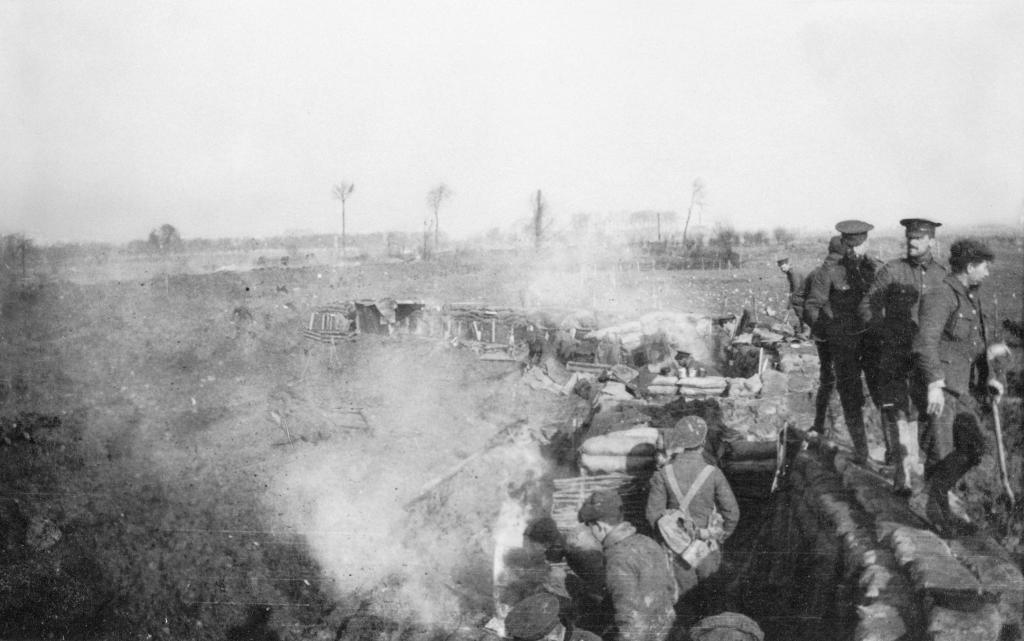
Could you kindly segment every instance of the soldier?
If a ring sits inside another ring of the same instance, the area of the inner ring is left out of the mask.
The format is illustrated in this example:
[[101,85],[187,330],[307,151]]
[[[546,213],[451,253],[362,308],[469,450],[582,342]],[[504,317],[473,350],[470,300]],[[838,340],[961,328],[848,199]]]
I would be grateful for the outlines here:
[[638,533],[633,525],[623,520],[621,497],[614,491],[602,490],[593,493],[584,503],[578,513],[578,520],[586,524],[592,535],[602,544],[605,556],[605,583],[612,600],[618,641],[663,641],[669,634],[675,619],[676,584],[669,565],[669,559],[659,544],[650,538]]
[[777,264],[780,270],[786,276],[790,294],[789,303],[790,307],[796,315],[796,319],[793,325],[795,334],[804,334],[803,318],[804,294],[806,287],[806,277],[800,272],[794,269],[790,263],[790,259],[788,257],[777,260]]
[[[881,403],[881,421],[886,448],[885,463],[894,466],[894,492],[910,495],[910,481],[905,459],[908,450],[900,441],[899,422],[917,419],[912,410],[924,417],[927,403],[920,385],[909,386],[912,367],[911,344],[917,332],[920,301],[923,295],[939,288],[947,272],[934,258],[932,253],[935,246],[935,229],[942,224],[925,219],[910,218],[899,221],[905,227],[906,257],[889,261],[876,274],[875,280],[860,306],[861,316],[879,339],[878,387]],[[922,391],[910,398],[910,389]]]
[[854,447],[854,460],[862,464],[867,462],[868,456],[866,430],[863,420],[863,406],[864,402],[862,373],[873,398],[877,399],[877,349],[858,312],[860,302],[867,292],[881,263],[866,255],[868,233],[874,226],[859,220],[846,220],[837,224],[836,229],[840,232],[843,255],[835,264],[825,265],[814,277],[805,306],[808,317],[814,322],[823,322],[830,350],[845,421]]
[[670,510],[679,510],[681,504],[699,479],[700,484],[692,495],[687,510],[698,527],[711,529],[712,514],[718,513],[722,519],[720,530],[707,532],[706,538],[713,543],[711,553],[694,567],[684,564],[677,554],[673,554],[673,570],[678,587],[680,600],[684,599],[697,585],[715,574],[720,568],[722,557],[720,546],[732,533],[738,525],[740,514],[739,506],[728,482],[721,470],[707,462],[702,452],[708,429],[705,421],[696,415],[681,418],[672,429],[663,434],[665,453],[676,456],[651,477],[645,516],[653,529],[659,530],[659,520],[672,517]]
[[973,238],[956,241],[950,248],[950,273],[941,286],[924,294],[919,312],[920,328],[911,348],[926,385],[928,424],[922,443],[926,453],[925,479],[928,486],[926,514],[942,531],[952,533],[973,531],[973,525],[951,511],[949,503],[949,493],[964,474],[980,462],[985,444],[980,429],[978,398],[982,398],[986,391],[1001,394],[1003,388],[993,364],[1010,353],[1006,344],[991,342],[989,333],[995,329],[986,323],[977,289],[989,273],[989,265],[995,257],[988,247]]
[[601,641],[601,637],[591,632],[568,626],[560,617],[560,603],[557,597],[548,593],[540,593],[526,598],[515,605],[505,618],[505,630],[508,636],[516,641],[539,641],[543,639],[549,641]]
[[803,319],[810,329],[811,336],[815,343],[819,360],[819,384],[816,396],[815,418],[812,429],[820,434],[823,434],[828,409],[835,387],[835,372],[827,335],[827,318],[829,314],[816,310],[813,318],[807,312],[806,301],[809,297],[810,287],[819,272],[830,268],[839,262],[845,251],[839,235],[830,238],[827,256],[823,264],[812,270],[805,281],[801,302],[804,315]]

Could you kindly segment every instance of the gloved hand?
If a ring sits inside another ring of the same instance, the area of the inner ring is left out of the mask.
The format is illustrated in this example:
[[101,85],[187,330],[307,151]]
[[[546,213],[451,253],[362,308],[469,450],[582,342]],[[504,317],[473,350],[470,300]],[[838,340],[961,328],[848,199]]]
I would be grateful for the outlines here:
[[942,412],[945,400],[943,388],[944,386],[944,381],[936,381],[928,385],[927,404],[927,411],[929,415],[938,416]]

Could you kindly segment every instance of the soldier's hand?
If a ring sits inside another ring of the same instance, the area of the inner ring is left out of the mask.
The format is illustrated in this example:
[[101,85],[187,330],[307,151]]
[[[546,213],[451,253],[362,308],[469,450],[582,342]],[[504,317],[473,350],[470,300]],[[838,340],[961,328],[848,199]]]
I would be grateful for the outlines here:
[[987,388],[990,395],[995,396],[1000,396],[1003,394],[1004,390],[1003,384],[997,379],[991,377],[987,382]]
[[929,386],[927,398],[927,411],[929,415],[938,416],[942,412],[945,400],[943,389],[941,386]]
[[986,356],[988,360],[994,360],[1006,357],[1010,355],[1010,351],[1008,345],[1004,342],[1000,342],[988,346]]

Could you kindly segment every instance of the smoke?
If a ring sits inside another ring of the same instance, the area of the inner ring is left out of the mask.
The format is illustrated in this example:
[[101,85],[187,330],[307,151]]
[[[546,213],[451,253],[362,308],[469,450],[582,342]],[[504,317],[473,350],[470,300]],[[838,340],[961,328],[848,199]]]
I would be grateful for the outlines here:
[[339,599],[354,595],[379,614],[392,619],[451,625],[473,612],[489,611],[493,601],[493,561],[496,537],[507,540],[510,530],[496,527],[504,502],[529,503],[530,489],[548,468],[537,443],[525,437],[532,428],[528,419],[514,419],[509,422],[522,425],[521,439],[503,433],[500,424],[479,419],[477,404],[486,399],[492,416],[515,417],[513,403],[470,372],[462,372],[469,382],[446,368],[458,366],[434,352],[414,353],[415,345],[381,344],[360,369],[357,385],[369,385],[377,394],[375,410],[369,414],[376,433],[335,439],[296,452],[294,458],[278,471],[266,496],[267,506],[280,528],[301,532]]

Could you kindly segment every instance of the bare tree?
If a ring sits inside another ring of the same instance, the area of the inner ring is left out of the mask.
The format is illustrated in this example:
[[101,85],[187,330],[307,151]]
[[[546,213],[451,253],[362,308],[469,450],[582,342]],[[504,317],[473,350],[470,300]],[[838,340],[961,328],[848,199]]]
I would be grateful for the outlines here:
[[544,217],[547,209],[547,204],[542,195],[542,191],[538,189],[532,201],[533,209],[533,226],[535,249],[540,249],[543,241],[545,230],[546,230]]
[[354,190],[354,184],[347,181],[343,181],[334,186],[333,195],[336,199],[340,200],[342,205],[342,218],[341,237],[342,259],[346,257],[346,204],[347,200]]
[[183,242],[178,231],[173,225],[167,224],[163,224],[158,228],[151,231],[148,238],[148,243],[151,248],[161,254],[166,254],[172,251],[180,250],[183,246]]
[[696,209],[699,213],[702,209],[704,204],[705,190],[705,184],[699,176],[693,181],[692,186],[690,206],[689,206],[683,232],[683,244],[685,248],[688,227],[693,213]]
[[439,222],[439,210],[442,204],[453,197],[455,193],[443,182],[427,193],[427,205],[431,208],[433,215],[434,246],[435,252],[438,248]]

